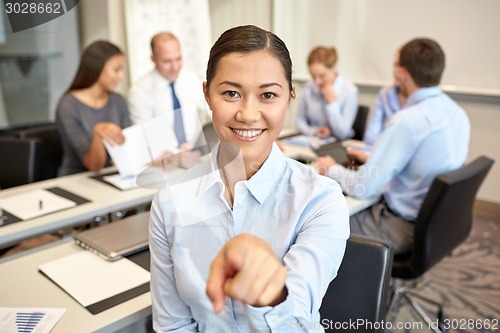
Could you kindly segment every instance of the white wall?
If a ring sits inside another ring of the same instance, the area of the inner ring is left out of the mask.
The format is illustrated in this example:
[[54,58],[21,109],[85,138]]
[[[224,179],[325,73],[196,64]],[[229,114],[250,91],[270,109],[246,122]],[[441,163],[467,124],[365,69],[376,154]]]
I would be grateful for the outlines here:
[[[97,40],[106,40],[116,45],[125,52],[127,48],[125,31],[124,0],[87,0],[79,2],[80,14],[80,26],[82,50],[91,43]],[[129,85],[128,75],[127,75],[116,91],[125,95]]]
[[500,0],[481,0],[480,3],[468,0],[426,0],[412,1],[390,0],[274,0],[273,21],[273,29],[289,44],[292,59],[296,61],[295,71],[299,77],[308,77],[307,67],[304,61],[310,49],[319,44],[335,46],[339,53],[339,68],[342,73],[356,82],[389,83],[392,79],[391,71],[393,55],[396,49],[409,40],[418,37],[427,37],[437,40],[446,51],[447,59],[446,64],[447,70],[442,77],[442,84],[458,90],[468,92],[500,95],[500,48],[491,46],[500,44]]
[[267,30],[272,29],[272,0],[255,0],[251,1],[241,0],[209,0],[209,8],[211,16],[212,32],[212,45],[224,31],[234,26],[252,24]]

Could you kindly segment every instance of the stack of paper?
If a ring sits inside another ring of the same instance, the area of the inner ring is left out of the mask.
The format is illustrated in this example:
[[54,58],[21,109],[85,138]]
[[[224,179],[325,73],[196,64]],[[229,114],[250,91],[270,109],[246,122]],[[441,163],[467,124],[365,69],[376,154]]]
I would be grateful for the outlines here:
[[42,272],[83,306],[87,307],[145,284],[149,284],[150,278],[150,273],[146,270],[133,262],[125,258],[112,262],[108,261],[89,251],[83,251],[60,258],[41,265],[38,269]]

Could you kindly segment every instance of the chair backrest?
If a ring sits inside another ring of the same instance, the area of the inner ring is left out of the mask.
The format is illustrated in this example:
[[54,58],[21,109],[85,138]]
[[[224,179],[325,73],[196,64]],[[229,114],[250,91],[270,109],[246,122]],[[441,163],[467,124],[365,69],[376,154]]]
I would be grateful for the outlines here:
[[[388,245],[380,241],[353,235],[347,241],[346,251],[337,276],[330,284],[322,303],[320,311],[323,327],[328,331],[343,332],[353,332],[352,328],[343,323],[364,321],[367,325],[358,326],[356,332],[383,332],[380,326],[368,324],[377,324],[385,319],[392,261],[392,250]],[[323,319],[329,324],[324,326]],[[336,323],[345,327],[334,325]]]
[[0,187],[3,189],[30,183],[36,181],[38,177],[37,172],[37,165],[40,142],[38,139],[31,138],[27,139],[22,139],[14,137],[0,137],[0,156],[2,157],[2,161],[0,164]]
[[353,128],[355,133],[353,139],[359,140],[363,140],[363,137],[365,132],[369,111],[369,107],[368,107],[364,105],[359,105],[357,114],[355,120],[353,124]]
[[27,129],[18,131],[17,134],[20,138],[37,138],[41,141],[39,157],[41,163],[38,163],[40,169],[38,173],[39,179],[36,180],[43,180],[57,177],[58,170],[62,162],[63,150],[61,138],[56,123]]
[[495,161],[483,156],[460,168],[437,176],[432,183],[419,211],[415,224],[413,248],[408,256],[401,258],[395,257],[394,262],[392,276],[405,279],[413,279],[423,274],[446,256],[450,254],[454,248],[464,241],[468,237],[472,224],[473,205],[476,195],[480,186]]

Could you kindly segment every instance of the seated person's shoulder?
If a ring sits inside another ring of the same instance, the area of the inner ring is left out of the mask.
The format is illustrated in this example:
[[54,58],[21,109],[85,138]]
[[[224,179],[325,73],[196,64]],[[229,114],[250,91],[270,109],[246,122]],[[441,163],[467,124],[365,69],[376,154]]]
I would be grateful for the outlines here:
[[155,84],[155,76],[161,76],[154,70],[153,70],[149,72],[140,77],[136,80],[134,81],[130,87],[129,94],[131,94],[139,92],[146,92],[144,93],[150,92],[153,88]]
[[394,85],[389,85],[391,86],[387,86],[383,87],[380,89],[378,94],[386,96],[397,92],[395,92],[396,89]]
[[83,104],[80,102],[73,96],[69,93],[65,93],[59,100],[57,109],[57,113],[60,115],[68,115],[72,114],[74,115],[78,114],[80,109],[81,109]]
[[76,98],[73,96],[68,92],[61,96],[58,103],[59,106],[62,107],[74,104],[76,102]]
[[179,75],[179,79],[181,79],[185,81],[195,83],[200,83],[200,85],[203,81],[196,73],[188,69],[184,69],[184,68],[180,71]]
[[[303,86],[301,90],[301,95],[304,96],[310,95],[316,90],[317,92],[317,89],[313,81],[312,80],[308,80]],[[318,92],[319,94],[319,91]]]
[[344,77],[345,86],[347,87],[349,91],[355,92],[357,93],[359,89],[358,88],[354,82],[348,79],[345,79]]

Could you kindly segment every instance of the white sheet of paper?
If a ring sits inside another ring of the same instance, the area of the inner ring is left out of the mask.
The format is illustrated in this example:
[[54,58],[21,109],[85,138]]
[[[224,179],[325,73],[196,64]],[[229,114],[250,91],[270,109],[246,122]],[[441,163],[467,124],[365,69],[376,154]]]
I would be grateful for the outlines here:
[[[61,308],[14,308],[0,307],[0,333],[24,332],[39,333],[49,333],[62,316],[67,309]],[[33,327],[32,325],[37,325]]]
[[133,262],[125,258],[112,262],[108,261],[89,251],[83,251],[54,260],[39,266],[39,270],[45,274],[54,282],[79,302],[84,307],[91,305],[141,285],[150,281],[150,273],[146,270]]
[[136,180],[137,176],[133,175],[123,177],[118,173],[119,174],[107,175],[109,176],[104,176],[103,179],[104,180],[109,183],[122,190],[126,190],[136,188],[138,187]]
[[124,129],[122,132],[125,137],[125,144],[118,146],[112,146],[105,142],[104,143],[107,150],[119,172],[122,177],[137,174],[148,164],[158,157],[164,152],[173,150],[172,143],[168,143],[165,137],[165,132],[169,130],[166,124],[168,124],[166,113],[139,124],[134,125]]
[[65,198],[43,189],[38,189],[3,198],[0,201],[0,205],[2,209],[24,220],[30,219],[50,213],[76,206],[75,202]]
[[160,188],[160,186],[168,181],[171,181],[185,172],[186,170],[178,167],[164,172],[161,167],[148,166],[139,173],[137,174],[126,176],[121,176],[120,173],[106,176],[102,178],[107,182],[122,190],[127,190],[140,187],[147,188]]

